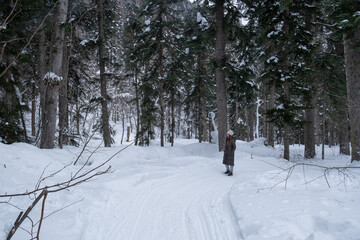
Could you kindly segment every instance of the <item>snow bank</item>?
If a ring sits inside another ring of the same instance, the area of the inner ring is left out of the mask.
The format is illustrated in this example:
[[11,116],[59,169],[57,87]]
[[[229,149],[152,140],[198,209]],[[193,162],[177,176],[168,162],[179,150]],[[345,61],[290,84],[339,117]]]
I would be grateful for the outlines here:
[[[237,141],[234,176],[230,177],[223,174],[222,153],[218,152],[215,144],[199,143],[195,140],[175,140],[175,146],[171,148],[168,142],[164,148],[159,147],[159,142],[152,142],[150,147],[131,146],[117,155],[104,169],[111,165],[114,173],[100,176],[89,182],[48,196],[45,207],[45,217],[40,235],[41,239],[64,240],[116,239],[147,240],[169,239],[173,240],[196,239],[200,240],[219,239],[277,239],[311,239],[315,240],[334,239],[359,239],[360,233],[360,193],[359,170],[354,170],[350,181],[344,182],[337,172],[330,172],[327,176],[331,189],[322,176],[323,170],[315,167],[295,168],[287,182],[282,181],[287,177],[287,171],[281,171],[291,164],[281,158],[282,151],[281,146],[274,148],[263,146],[264,139],[258,139],[250,143]],[[28,144],[20,143],[9,145],[0,144],[0,194],[9,193],[17,193],[32,190],[42,177],[51,176],[39,184],[44,187],[69,178],[81,168],[101,140],[93,140],[76,166],[68,165],[75,160],[81,149],[73,147],[64,149],[42,150]],[[0,204],[0,239],[5,239],[20,211],[26,209],[34,199],[27,197],[11,198],[11,205],[7,203]],[[125,146],[117,143],[115,147],[109,148],[100,147],[91,158],[89,164],[83,170],[89,170],[103,162]],[[307,162],[329,166],[343,166],[348,164],[349,156],[339,156],[335,150],[327,148],[326,160],[315,159]],[[303,146],[291,146],[292,159],[302,163]],[[34,224],[40,219],[40,204],[29,214]],[[29,233],[20,229],[14,235],[13,239],[31,239]],[[31,222],[27,219],[21,227],[31,231]],[[50,175],[63,168],[65,169],[54,176]],[[10,200],[1,197],[0,201]],[[37,224],[33,230],[37,232]]]

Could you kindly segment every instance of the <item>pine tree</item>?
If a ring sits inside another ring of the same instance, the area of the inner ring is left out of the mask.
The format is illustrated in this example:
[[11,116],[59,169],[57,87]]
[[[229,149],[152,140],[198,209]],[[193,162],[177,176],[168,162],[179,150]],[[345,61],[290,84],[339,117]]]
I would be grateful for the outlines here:
[[348,104],[350,124],[351,148],[352,148],[351,159],[353,161],[360,161],[360,128],[358,123],[360,119],[359,102],[360,104],[360,64],[360,21],[359,11],[360,7],[360,2],[356,0],[350,0],[332,1],[327,1],[330,19],[333,20],[338,28],[338,32],[342,34],[344,43],[344,47],[345,65],[347,86]]
[[[166,0],[158,0],[154,1],[145,1],[143,9],[138,16],[142,22],[141,28],[143,32],[136,36],[135,45],[132,52],[132,56],[134,56],[134,62],[140,62],[145,65],[145,72],[142,85],[140,87],[143,97],[143,107],[151,103],[147,102],[151,99],[157,99],[160,133],[160,144],[164,147],[165,121],[166,99],[170,93],[166,91],[165,82],[171,75],[169,71],[172,65],[177,62],[172,53],[178,49],[176,45],[177,40],[180,33],[177,25],[180,21],[177,21],[177,4],[181,0],[164,1]],[[143,116],[140,118],[145,120],[141,122],[142,129],[146,129],[150,136],[152,135],[152,119],[155,119],[151,106],[150,109],[142,109],[141,114],[148,114],[151,116]]]
[[186,88],[191,90],[186,91],[186,96],[185,101],[193,113],[192,120],[197,130],[196,134],[199,141],[200,142],[206,141],[209,137],[207,129],[207,115],[215,105],[215,101],[212,90],[215,84],[213,80],[211,67],[212,53],[214,51],[212,34],[212,30],[208,19],[212,19],[206,8],[202,8],[198,6],[189,10],[186,19],[185,29],[184,33],[186,40],[185,53],[186,51],[186,66],[183,67],[187,69],[186,82]]
[[305,87],[305,83],[301,78],[307,75],[310,68],[309,56],[312,52],[311,37],[306,18],[307,16],[306,9],[309,4],[305,2],[297,1],[288,2],[278,1],[273,1],[265,2],[260,1],[250,3],[253,9],[251,13],[258,19],[258,34],[257,39],[258,45],[264,50],[261,54],[264,62],[264,69],[260,77],[269,85],[269,90],[274,86],[276,95],[275,104],[274,108],[268,110],[267,115],[269,120],[277,124],[277,127],[282,129],[283,134],[284,152],[284,158],[290,160],[289,146],[291,141],[291,130],[295,127],[301,127],[304,123],[301,116],[301,111],[310,107],[310,105],[301,102],[301,98],[312,95],[310,89]]
[[[26,125],[24,116],[29,109],[27,104],[32,98],[36,87],[35,82],[30,80],[37,78],[36,73],[36,62],[35,57],[36,49],[30,44],[31,36],[35,34],[40,21],[43,17],[43,9],[39,1],[2,1],[0,8],[0,134],[1,142],[8,143],[12,143],[18,141],[27,141]],[[21,14],[18,13],[21,8]]]

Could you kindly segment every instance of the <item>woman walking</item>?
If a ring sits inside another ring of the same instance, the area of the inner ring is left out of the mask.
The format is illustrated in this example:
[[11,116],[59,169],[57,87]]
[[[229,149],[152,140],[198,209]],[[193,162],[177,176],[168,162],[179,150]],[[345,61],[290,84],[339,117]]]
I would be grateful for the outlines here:
[[231,176],[233,175],[234,159],[234,154],[236,147],[236,139],[233,137],[234,133],[231,129],[227,133],[226,138],[226,142],[224,151],[223,162],[226,168],[226,170],[225,174],[229,175],[227,176]]

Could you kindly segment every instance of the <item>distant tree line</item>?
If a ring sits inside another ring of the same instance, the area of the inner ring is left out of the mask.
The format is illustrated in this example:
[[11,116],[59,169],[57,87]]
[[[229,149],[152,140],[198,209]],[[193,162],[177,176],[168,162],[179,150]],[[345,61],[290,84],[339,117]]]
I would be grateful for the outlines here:
[[251,141],[262,136],[269,147],[279,143],[284,146],[283,158],[290,160],[291,154],[289,148],[290,144],[305,144],[304,158],[315,158],[315,145],[328,146],[338,145],[342,154],[351,155],[351,160],[360,160],[360,6],[360,2],[356,0],[272,0],[268,1],[254,0],[231,1],[227,0],[145,0],[141,1],[119,0],[3,0],[0,7],[0,141],[8,144],[21,141],[30,142],[42,148],[52,148],[70,144],[77,144],[94,130],[102,132],[105,147],[110,147],[113,142],[114,124],[120,122],[124,130],[134,133],[136,145],[148,145],[152,139],[159,138],[162,147],[167,141],[173,145],[177,137],[196,138],[201,142],[218,142],[222,151],[226,132],[230,128],[234,130],[238,139]]

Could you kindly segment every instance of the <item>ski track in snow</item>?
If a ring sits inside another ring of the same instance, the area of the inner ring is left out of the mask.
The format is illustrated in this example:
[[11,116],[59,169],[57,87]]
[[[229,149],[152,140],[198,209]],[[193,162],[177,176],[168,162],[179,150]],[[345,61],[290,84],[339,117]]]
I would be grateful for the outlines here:
[[[110,181],[105,187],[107,195],[105,201],[107,205],[97,212],[91,212],[92,217],[90,226],[103,226],[106,220],[106,230],[84,230],[83,239],[130,239],[135,240],[139,239],[156,240],[166,239],[179,240],[187,239],[192,240],[232,240],[243,239],[235,212],[232,208],[230,201],[229,193],[234,182],[234,177],[229,177],[219,172],[219,159],[206,159],[200,162],[196,161],[188,166],[178,168],[171,174],[162,174],[162,167],[154,166],[148,167],[148,173],[143,169],[133,174],[137,176],[133,181],[133,186],[122,185],[121,177],[113,174],[112,178],[117,180]],[[119,203],[114,210],[113,207],[115,202]],[[102,216],[113,216],[107,219]]]
[[[279,172],[280,167],[288,166],[289,162],[279,159],[282,149],[265,147],[262,139],[247,143],[239,141],[236,152],[234,176],[230,177],[223,174],[222,155],[218,150],[216,145],[199,143],[189,140],[179,141],[176,146],[160,148],[157,144],[146,148],[133,146],[117,155],[111,162],[113,172],[102,176],[82,185],[57,194],[52,194],[47,198],[45,212],[50,217],[44,219],[40,238],[58,240],[182,240],[257,240],[261,239],[286,240],[292,239],[337,240],[359,240],[360,219],[358,214],[360,207],[358,199],[360,186],[358,172],[354,172],[351,181],[345,183],[335,171],[326,177],[333,188],[329,189],[323,178],[317,179],[324,174],[322,169],[308,168],[304,177],[304,169],[296,169],[286,183],[287,191],[282,190],[283,186],[273,187],[286,178],[287,172]],[[63,168],[74,158],[73,149],[67,152],[63,150],[40,150],[33,146],[24,144],[0,145],[0,150],[3,156],[0,168],[0,190],[18,192],[24,189],[31,189],[46,168],[45,176]],[[19,209],[0,204],[0,239],[4,239],[19,213]],[[118,151],[118,147],[101,149],[92,157],[92,166],[85,166],[84,172],[100,164]],[[334,155],[330,152],[327,160],[313,159],[313,163],[328,166],[343,166],[344,162],[349,161],[349,157]],[[70,176],[81,167],[81,164],[64,169],[61,174],[47,180],[45,184],[50,185]],[[13,239],[18,240],[30,239],[29,233],[21,229],[17,231]],[[11,203],[26,209],[32,200],[20,198]],[[38,204],[31,213],[31,219],[40,219],[41,205]],[[31,221],[26,221],[22,226],[24,230],[31,229]],[[292,146],[292,152],[303,152],[303,147]],[[304,185],[304,180],[319,179]]]

